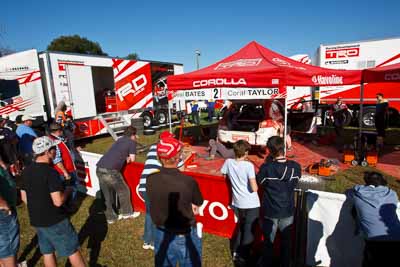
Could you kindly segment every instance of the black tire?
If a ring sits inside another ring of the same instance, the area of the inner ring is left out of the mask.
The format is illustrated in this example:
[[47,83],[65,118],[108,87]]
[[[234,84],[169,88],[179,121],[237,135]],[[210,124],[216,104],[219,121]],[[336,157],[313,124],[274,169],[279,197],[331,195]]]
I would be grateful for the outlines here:
[[144,112],[142,116],[143,120],[143,124],[145,128],[151,127],[153,124],[153,118],[152,114],[148,112]]
[[147,135],[145,136],[152,135],[153,135],[157,132],[153,129],[146,129],[143,131],[143,135]]
[[389,123],[388,121],[389,127],[400,127],[400,116],[399,111],[393,108],[389,108]]
[[370,106],[372,107],[366,107],[363,109],[362,122],[362,127],[365,128],[374,128],[375,126],[375,107],[374,107]]
[[167,112],[163,110],[159,110],[157,113],[157,123],[161,125],[164,124],[166,124],[168,121],[168,117]]

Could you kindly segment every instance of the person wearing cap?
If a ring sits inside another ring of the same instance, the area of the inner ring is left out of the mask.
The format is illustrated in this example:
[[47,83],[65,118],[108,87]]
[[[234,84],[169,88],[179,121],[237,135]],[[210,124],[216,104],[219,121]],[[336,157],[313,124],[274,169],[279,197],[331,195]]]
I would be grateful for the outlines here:
[[59,178],[58,172],[51,166],[56,154],[56,147],[59,142],[51,139],[47,136],[43,136],[35,139],[33,143],[32,148],[35,158],[34,162],[23,170],[21,177],[23,182],[22,185],[21,198],[27,205],[31,225],[35,228],[38,238],[39,248],[44,257],[44,264],[46,267],[51,266],[57,266],[55,253],[61,257],[68,257],[72,266],[76,267],[86,266],[79,249],[79,243],[77,234],[70,222],[67,214],[62,207],[72,192],[71,186],[71,181],[67,178],[63,183]]
[[18,125],[16,132],[17,136],[19,137],[19,141],[18,148],[23,160],[23,162],[25,166],[29,165],[32,161],[32,145],[33,141],[37,136],[37,135],[32,128],[33,120],[35,120],[35,118],[29,115],[23,115],[21,119],[22,120],[22,124]]
[[203,202],[203,197],[197,183],[193,178],[182,173],[176,168],[179,161],[182,148],[182,143],[170,136],[159,141],[156,149],[158,157],[162,164],[159,172],[151,175],[147,178],[147,182],[146,191],[151,205],[150,214],[153,221],[157,227],[155,231],[155,266],[176,266],[179,262],[179,266],[201,266],[202,245],[201,242],[201,233],[197,231],[196,226],[195,216]]
[[[123,177],[121,171],[125,164],[128,163],[134,162],[136,157],[136,128],[132,126],[128,126],[124,133],[124,136],[118,139],[111,147],[100,159],[97,164],[97,168],[96,173],[99,179],[100,187],[104,197],[106,208],[105,215],[108,223],[111,224],[120,219],[124,219],[135,218],[139,216],[140,212],[133,212],[133,208],[131,202],[130,190]],[[117,195],[120,205],[120,211],[114,210],[116,206],[116,199],[115,194]]]
[[[138,191],[141,196],[145,202],[146,210],[145,219],[143,241],[144,239],[143,249],[150,249],[154,250],[154,241],[155,227],[152,221],[150,214],[150,202],[147,195],[146,191],[146,187],[147,177],[152,174],[159,172],[162,165],[157,157],[157,142],[149,147],[149,150],[147,154],[146,159],[142,173],[140,177]],[[168,131],[163,131],[158,138],[163,139],[171,137],[174,137],[174,135]]]
[[50,133],[48,137],[54,141],[60,141],[56,147],[56,156],[53,161],[54,167],[60,175],[62,180],[68,179],[72,179],[71,180],[74,185],[74,190],[73,199],[76,193],[76,168],[72,156],[71,152],[68,147],[64,142],[63,137],[62,139],[63,134],[63,130],[62,126],[56,123],[51,123],[49,127]]

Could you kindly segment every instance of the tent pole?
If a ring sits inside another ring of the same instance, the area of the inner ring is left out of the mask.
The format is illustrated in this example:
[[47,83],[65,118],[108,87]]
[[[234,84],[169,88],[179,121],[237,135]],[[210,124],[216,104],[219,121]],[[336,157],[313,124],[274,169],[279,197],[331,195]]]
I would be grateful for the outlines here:
[[284,139],[283,137],[284,141],[284,154],[286,158],[287,147],[286,149],[287,133],[287,97],[285,98],[285,102],[284,109],[285,107],[284,114]]
[[169,123],[169,130],[171,134],[172,132],[172,121],[171,108],[168,102],[168,109]]
[[362,129],[363,115],[363,111],[364,93],[364,84],[365,83],[361,82],[360,89],[360,103],[359,120],[359,142],[360,142],[362,134]]

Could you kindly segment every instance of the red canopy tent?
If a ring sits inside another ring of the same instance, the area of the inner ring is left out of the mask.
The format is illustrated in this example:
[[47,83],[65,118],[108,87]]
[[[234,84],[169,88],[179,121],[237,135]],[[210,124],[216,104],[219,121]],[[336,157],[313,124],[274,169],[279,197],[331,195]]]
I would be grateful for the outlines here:
[[363,82],[365,83],[382,82],[400,82],[400,63],[389,65],[382,67],[378,67],[369,69],[365,69],[363,72]]
[[199,88],[232,87],[247,87],[254,88],[271,87],[298,86],[319,86],[342,85],[359,84],[361,80],[361,71],[338,70],[323,68],[302,63],[289,58],[272,51],[262,46],[256,42],[252,41],[244,47],[235,53],[205,68],[185,74],[169,76],[167,81],[169,90],[187,90]]
[[377,67],[368,69],[364,69],[362,73],[362,79],[360,89],[360,100],[359,131],[359,138],[361,138],[362,132],[362,126],[361,128],[362,122],[363,113],[364,91],[364,83],[381,83],[390,82],[388,83],[400,82],[400,63],[396,63],[398,64],[393,64],[381,67]]
[[[192,94],[186,91],[185,96],[190,96],[193,100],[200,95],[206,98],[220,98],[231,99],[232,93],[228,93],[226,89],[233,88],[240,91],[239,97],[243,99],[280,98],[286,98],[286,86],[326,86],[360,84],[361,80],[362,72],[358,70],[338,70],[323,68],[302,63],[286,57],[266,48],[254,41],[252,41],[237,52],[205,68],[185,74],[169,76],[167,79],[168,89],[172,91],[181,90],[193,90],[207,88],[214,88],[215,93],[206,95],[204,92]],[[270,88],[273,87],[277,90],[242,90],[245,88]],[[285,127],[287,123],[287,101],[285,101]],[[286,137],[286,126],[284,136]]]

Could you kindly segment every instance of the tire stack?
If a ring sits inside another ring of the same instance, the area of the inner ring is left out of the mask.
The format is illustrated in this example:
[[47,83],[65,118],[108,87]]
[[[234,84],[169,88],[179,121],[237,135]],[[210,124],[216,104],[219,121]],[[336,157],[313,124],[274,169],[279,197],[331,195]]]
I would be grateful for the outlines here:
[[144,127],[143,118],[134,118],[136,119],[131,119],[131,126],[135,127],[137,130],[137,134],[139,135],[143,135],[144,129]]

